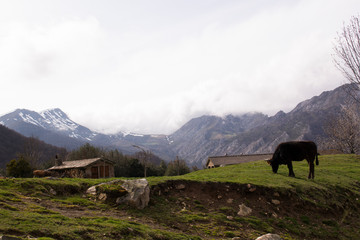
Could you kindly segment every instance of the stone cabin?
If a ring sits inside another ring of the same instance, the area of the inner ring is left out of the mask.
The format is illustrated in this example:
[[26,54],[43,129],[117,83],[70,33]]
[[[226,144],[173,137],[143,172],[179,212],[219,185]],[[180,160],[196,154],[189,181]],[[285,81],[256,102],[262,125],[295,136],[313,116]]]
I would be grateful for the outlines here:
[[114,177],[114,162],[107,159],[101,157],[101,158],[84,159],[80,160],[68,161],[61,161],[60,159],[56,159],[55,166],[48,169],[48,171],[55,172],[57,175],[66,177],[85,178],[109,178]]
[[209,157],[206,164],[206,168],[211,168],[222,167],[224,166],[237,164],[255,161],[271,159],[273,154],[268,153],[270,154],[261,154],[241,155],[235,155],[215,156]]

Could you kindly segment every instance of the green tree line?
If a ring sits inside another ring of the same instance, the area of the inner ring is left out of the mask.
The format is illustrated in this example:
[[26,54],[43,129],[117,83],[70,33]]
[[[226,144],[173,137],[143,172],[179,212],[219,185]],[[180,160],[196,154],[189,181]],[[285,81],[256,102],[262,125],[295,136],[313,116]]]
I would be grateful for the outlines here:
[[[87,159],[99,157],[103,157],[114,162],[115,177],[144,177],[144,172],[147,178],[149,176],[164,176],[182,175],[190,172],[191,171],[184,160],[176,158],[176,159],[167,163],[155,155],[150,153],[146,157],[141,151],[133,155],[125,155],[121,152],[117,150],[106,150],[102,148],[93,146],[87,142],[86,144],[73,151],[59,153],[59,157],[65,160],[72,160]],[[34,157],[34,152],[30,157],[26,152],[18,154],[17,158],[11,160],[6,167],[6,175],[13,177],[32,177],[32,171],[36,169],[46,169],[54,165],[55,158],[40,166],[39,165]],[[193,170],[197,170],[195,167]]]
[[[125,155],[121,152],[117,150],[105,150],[101,148],[93,146],[88,143],[75,150],[70,152],[68,156],[68,160],[84,159],[91,158],[99,157],[103,157],[110,160],[114,162],[115,174],[116,177],[144,177],[144,167],[147,167],[146,176],[164,176],[182,175],[190,172],[191,171],[184,160],[180,159],[177,159],[168,163],[167,164],[164,160],[160,160],[156,155],[149,153],[145,153],[149,156],[144,156],[143,152],[139,152],[133,155]],[[142,161],[144,158],[148,158],[146,162]],[[153,162],[160,162],[160,164],[156,164]]]

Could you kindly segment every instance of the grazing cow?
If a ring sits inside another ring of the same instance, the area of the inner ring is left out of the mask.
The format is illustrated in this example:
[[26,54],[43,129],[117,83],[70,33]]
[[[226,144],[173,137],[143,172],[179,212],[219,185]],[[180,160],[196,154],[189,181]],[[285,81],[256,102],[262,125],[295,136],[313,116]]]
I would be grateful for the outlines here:
[[283,164],[288,166],[289,172],[289,176],[296,177],[293,170],[292,161],[301,161],[306,159],[309,165],[309,172],[308,179],[314,179],[314,161],[316,158],[316,165],[319,165],[317,147],[315,143],[311,141],[295,141],[293,142],[285,142],[278,145],[273,155],[272,159],[266,161],[272,166],[273,173],[277,173],[279,165]]
[[34,170],[33,173],[34,177],[41,177],[52,176],[52,172],[45,170]]

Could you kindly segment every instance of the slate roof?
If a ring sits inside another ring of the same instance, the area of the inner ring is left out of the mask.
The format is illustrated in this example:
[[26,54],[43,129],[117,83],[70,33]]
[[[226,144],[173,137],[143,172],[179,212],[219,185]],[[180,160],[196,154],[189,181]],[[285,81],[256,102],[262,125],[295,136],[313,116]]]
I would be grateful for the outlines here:
[[272,158],[272,155],[274,154],[254,154],[250,155],[243,155],[223,156],[215,156],[209,157],[206,165],[208,166],[208,165],[210,161],[216,166],[221,166],[237,164],[249,162],[253,161],[266,160]]
[[80,168],[84,168],[96,162],[101,160],[105,161],[109,163],[113,163],[112,161],[102,158],[93,158],[91,159],[86,159],[70,161],[66,161],[62,162],[62,165],[58,166],[54,166],[48,169],[49,170],[56,170],[65,169]]

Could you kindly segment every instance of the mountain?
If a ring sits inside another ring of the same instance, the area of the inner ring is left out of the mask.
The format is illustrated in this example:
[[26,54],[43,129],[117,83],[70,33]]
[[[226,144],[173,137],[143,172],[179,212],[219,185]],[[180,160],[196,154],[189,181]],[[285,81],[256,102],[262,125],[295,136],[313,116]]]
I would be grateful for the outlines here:
[[169,137],[172,141],[171,147],[174,152],[183,158],[188,160],[191,165],[201,165],[208,156],[213,155],[237,154],[237,146],[233,146],[233,142],[238,136],[238,134],[246,132],[263,125],[267,121],[268,117],[266,115],[259,113],[250,113],[238,116],[229,115],[223,118],[215,116],[204,116],[197,118],[191,120]]
[[347,104],[348,100],[348,95],[346,91],[347,86],[345,85],[330,91],[324,92],[320,95],[299,103],[293,110],[288,113],[280,111],[272,117],[259,113],[246,114],[241,116],[234,116],[230,115],[223,118],[214,116],[204,116],[197,118],[191,120],[173,134],[169,136],[172,141],[172,149],[180,156],[188,160],[190,164],[200,165],[204,164],[208,156],[221,155],[264,153],[272,153],[278,144],[285,141],[298,140],[311,140],[316,141],[326,137],[322,127],[332,118],[339,113],[342,106]]
[[[62,110],[56,108],[54,109],[46,110],[41,112],[37,112],[25,109],[18,109],[10,113],[0,117],[0,124],[14,130],[27,137],[35,137],[39,139],[55,146],[67,148],[69,150],[75,149],[86,143],[90,143],[97,146],[120,149],[124,153],[128,154],[137,152],[139,150],[132,145],[147,145],[162,146],[167,144],[166,135],[151,135],[129,134],[122,133],[107,135],[93,131],[71,120]],[[166,150],[157,151],[156,146],[152,152],[168,160],[169,156]]]
[[[55,146],[71,149],[81,146],[84,142],[84,138],[88,137],[89,133],[80,126],[69,119],[66,114],[59,109],[48,110],[40,113],[24,109],[18,109],[13,112],[0,117],[0,124],[14,130],[27,137],[35,137]],[[85,134],[81,136],[80,132]]]
[[239,116],[229,115],[224,117],[212,116],[203,116],[192,119],[171,135],[148,135],[120,133],[108,135],[95,132],[74,122],[63,112],[59,109],[47,110],[39,113],[23,109],[19,109],[0,118],[0,123],[26,136],[34,136],[52,145],[73,149],[87,142],[99,146],[110,148],[116,148],[126,154],[138,151],[135,145],[151,151],[165,160],[172,160],[177,156],[185,160],[191,165],[196,165],[200,167],[204,164],[208,156],[232,154],[271,153],[280,142],[294,140],[317,140],[325,137],[322,127],[329,119],[340,112],[341,107],[348,102],[347,84],[330,91],[326,91],[319,95],[300,103],[291,111],[287,113],[281,111],[270,117],[261,113],[247,113]]
[[42,164],[54,158],[56,154],[62,153],[66,150],[56,147],[52,146],[34,138],[29,138],[22,135],[4,126],[0,125],[0,169],[5,168],[7,163],[11,160],[17,157],[17,153],[23,153],[29,149],[31,144],[32,151],[37,151],[40,157],[38,164]]

